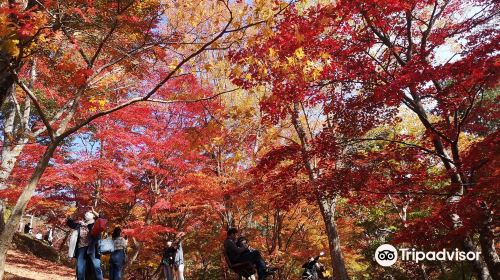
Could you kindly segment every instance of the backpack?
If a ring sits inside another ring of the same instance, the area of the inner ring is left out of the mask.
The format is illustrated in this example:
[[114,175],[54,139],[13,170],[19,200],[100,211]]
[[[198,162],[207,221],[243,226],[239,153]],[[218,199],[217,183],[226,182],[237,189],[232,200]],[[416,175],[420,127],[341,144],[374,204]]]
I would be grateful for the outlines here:
[[109,254],[113,252],[114,250],[114,243],[112,239],[108,238],[107,239],[103,239],[99,240],[98,247],[99,254]]

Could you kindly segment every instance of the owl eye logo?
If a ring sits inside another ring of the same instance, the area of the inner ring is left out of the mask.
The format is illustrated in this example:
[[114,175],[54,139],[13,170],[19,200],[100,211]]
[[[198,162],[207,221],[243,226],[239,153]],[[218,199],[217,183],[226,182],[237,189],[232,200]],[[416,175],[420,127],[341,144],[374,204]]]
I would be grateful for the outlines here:
[[393,260],[395,257],[395,253],[389,250],[383,250],[378,253],[378,259],[383,260]]
[[398,255],[397,253],[397,249],[393,246],[389,244],[384,244],[380,246],[379,246],[375,252],[375,259],[376,261],[379,265],[387,267],[388,266],[392,266],[397,260]]

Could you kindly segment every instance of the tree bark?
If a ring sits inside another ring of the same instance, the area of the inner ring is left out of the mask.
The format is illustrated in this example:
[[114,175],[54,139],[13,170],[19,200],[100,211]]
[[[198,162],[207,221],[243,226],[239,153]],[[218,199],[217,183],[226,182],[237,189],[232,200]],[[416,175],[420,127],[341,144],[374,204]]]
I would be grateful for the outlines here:
[[4,61],[0,63],[0,109],[4,103],[7,99],[10,93],[10,90],[14,84],[14,78],[8,69],[8,65],[9,61],[11,58],[7,54],[1,53],[0,54],[0,61]]
[[[333,268],[337,280],[349,280],[340,244],[340,240],[335,219],[336,196],[333,198],[326,198],[318,194],[318,203],[325,225],[326,232],[328,237],[330,254]],[[310,156],[311,148],[304,128],[299,118],[300,106],[298,102],[293,103],[292,120],[293,125],[301,142],[302,150],[303,162],[307,170],[310,182],[315,188],[319,175]]]
[[482,206],[484,214],[484,222],[480,232],[479,238],[480,242],[481,252],[485,262],[491,274],[492,279],[496,280],[500,280],[500,259],[496,251],[496,245],[494,232],[493,215],[492,211],[485,202]]
[[21,219],[27,205],[32,196],[35,189],[41,177],[48,165],[49,161],[54,153],[61,139],[59,139],[49,144],[42,157],[38,163],[33,173],[19,198],[18,199],[6,224],[4,229],[0,235],[0,280],[3,279],[5,268],[5,264],[7,251],[12,241],[14,233],[17,231]]
[[322,214],[326,229],[329,243],[330,255],[334,270],[335,279],[340,280],[348,280],[349,278],[345,265],[344,259],[340,245],[340,240],[335,220],[335,216],[336,198],[330,199],[322,198],[324,199],[318,199],[318,203]]
[[132,236],[132,241],[133,243],[131,257],[128,257],[125,263],[123,270],[123,279],[128,279],[131,272],[132,266],[132,265],[136,260],[139,254],[141,246],[141,243],[138,241],[133,237]]
[[[483,280],[492,280],[492,278],[489,272],[489,270],[486,264],[483,259],[484,258],[479,258],[479,260],[475,260],[471,261],[472,266],[477,275],[478,279]],[[466,238],[464,242],[464,247],[466,252],[477,252],[478,250],[470,238]]]
[[4,219],[5,213],[5,207],[6,205],[4,201],[0,199],[0,233],[3,232],[3,231],[5,227],[5,217]]
[[26,134],[26,124],[29,120],[30,108],[29,109],[30,104],[29,99],[26,101],[24,111],[18,113],[23,115],[16,116],[16,103],[14,98],[15,85],[12,85],[8,92],[9,100],[6,104],[5,113],[6,116],[3,121],[3,144],[1,152],[1,156],[2,160],[0,166],[0,191],[8,188],[6,183],[15,165],[20,154],[28,141]]
[[[464,183],[464,179],[455,165],[449,164],[451,163],[444,159],[450,159],[439,135],[435,134],[433,137],[433,144],[437,152],[442,155],[441,160],[447,171],[450,177],[451,182],[458,187],[455,191],[453,196],[448,199],[448,203],[455,203],[461,199],[465,192]],[[479,260],[469,261],[476,272],[479,279],[486,280],[492,279],[490,272],[498,274],[495,270],[491,270],[490,266],[486,264],[491,263],[494,267],[495,259],[495,254],[498,261],[497,251],[492,252],[486,248],[487,254],[480,255]],[[421,121],[422,124],[428,129],[432,131],[426,112],[420,100],[416,94],[413,94],[417,110],[415,112]],[[476,247],[470,238],[466,238],[463,243],[467,251],[477,252]],[[454,145],[454,164],[458,164],[460,160],[458,153],[458,143],[452,143],[452,148]],[[460,221],[460,217],[456,215],[454,223],[457,225]],[[494,239],[490,241],[494,243]]]

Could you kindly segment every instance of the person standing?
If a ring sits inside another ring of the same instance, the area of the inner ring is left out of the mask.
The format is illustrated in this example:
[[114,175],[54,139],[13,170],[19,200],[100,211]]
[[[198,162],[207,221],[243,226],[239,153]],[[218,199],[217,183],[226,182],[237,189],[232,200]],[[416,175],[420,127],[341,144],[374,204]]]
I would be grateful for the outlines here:
[[125,263],[125,259],[127,246],[128,242],[126,238],[121,237],[121,227],[115,227],[112,234],[112,238],[114,247],[114,251],[111,254],[109,263],[110,267],[110,280],[122,280],[122,270]]
[[25,225],[24,228],[24,233],[27,234],[32,234],[32,228],[30,223],[29,223]]
[[25,216],[30,217],[30,219],[29,223],[27,223],[24,227],[24,233],[27,234],[32,235],[33,233],[33,226],[32,228],[33,222],[33,215],[27,215]]
[[67,219],[66,223],[71,229],[77,230],[78,234],[77,242],[76,243],[73,258],[77,258],[76,268],[77,280],[86,280],[87,264],[91,266],[95,279],[99,280],[103,280],[103,276],[100,257],[98,249],[98,244],[100,239],[100,235],[94,237],[90,235],[96,219],[100,216],[92,207],[90,211],[85,212],[83,221],[76,221],[71,217]]
[[163,272],[166,280],[173,280],[174,278],[174,274],[175,258],[177,254],[177,248],[173,246],[173,242],[171,241],[167,241],[167,245],[163,253],[162,262]]
[[185,235],[185,233],[184,232],[180,232],[177,236],[177,248],[175,257],[174,262],[175,260],[175,267],[177,276],[177,280],[184,280],[184,266],[185,268],[184,260],[182,242]]
[[43,239],[50,245],[48,246],[52,246],[53,242],[53,231],[52,227],[49,227]]

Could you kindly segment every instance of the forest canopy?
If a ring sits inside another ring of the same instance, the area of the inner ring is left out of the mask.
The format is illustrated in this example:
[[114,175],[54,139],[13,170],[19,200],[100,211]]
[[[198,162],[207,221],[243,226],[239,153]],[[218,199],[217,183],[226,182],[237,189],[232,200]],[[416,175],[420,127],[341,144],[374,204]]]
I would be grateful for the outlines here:
[[[183,243],[187,279],[237,279],[225,259],[223,244],[228,228],[236,228],[276,271],[272,279],[299,279],[303,272],[302,264],[324,251],[325,279],[500,279],[499,234],[499,79],[500,53],[499,1],[489,0],[283,1],[175,0],[7,0],[0,3],[0,279],[4,279],[6,255],[14,236],[30,215],[37,217],[36,233],[53,227],[56,250],[67,257],[67,240],[71,233],[65,220],[93,208],[107,220],[110,229],[119,225],[129,241],[124,279],[155,279],[166,242],[185,232]],[[381,244],[427,252],[445,250],[479,253],[475,260],[399,261],[386,268],[375,257]]]

